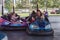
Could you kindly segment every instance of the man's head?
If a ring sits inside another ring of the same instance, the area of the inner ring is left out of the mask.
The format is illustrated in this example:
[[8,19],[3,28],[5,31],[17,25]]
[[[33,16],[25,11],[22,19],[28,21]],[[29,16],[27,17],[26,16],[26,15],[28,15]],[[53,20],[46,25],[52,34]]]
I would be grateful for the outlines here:
[[38,16],[42,16],[42,12],[39,10],[37,10],[37,14]]

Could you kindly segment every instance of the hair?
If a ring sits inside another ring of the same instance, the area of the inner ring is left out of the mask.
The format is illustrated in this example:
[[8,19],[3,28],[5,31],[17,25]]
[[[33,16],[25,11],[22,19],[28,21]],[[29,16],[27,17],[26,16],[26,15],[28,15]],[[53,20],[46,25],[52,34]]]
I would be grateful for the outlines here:
[[36,14],[36,12],[34,11],[32,11],[32,14]]
[[42,12],[39,10],[36,11],[39,12],[40,12],[40,16],[42,16]]
[[9,15],[13,15],[15,13],[12,12],[10,13],[9,14]]
[[35,17],[36,16],[36,12],[34,11],[33,10],[31,16]]

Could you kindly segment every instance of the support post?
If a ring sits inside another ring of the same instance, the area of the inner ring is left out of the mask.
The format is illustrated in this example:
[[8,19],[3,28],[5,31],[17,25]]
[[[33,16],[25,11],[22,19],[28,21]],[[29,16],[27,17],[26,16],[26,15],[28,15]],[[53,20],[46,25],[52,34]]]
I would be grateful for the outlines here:
[[3,4],[3,0],[2,1],[2,15],[4,15]]

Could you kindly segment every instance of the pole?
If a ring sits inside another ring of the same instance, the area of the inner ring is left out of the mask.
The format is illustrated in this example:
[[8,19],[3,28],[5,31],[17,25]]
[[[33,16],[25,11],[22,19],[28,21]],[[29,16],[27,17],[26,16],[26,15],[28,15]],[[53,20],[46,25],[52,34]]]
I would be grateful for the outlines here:
[[48,16],[47,5],[47,0],[45,0],[45,13],[48,18]]
[[15,13],[14,6],[13,7],[13,13]]
[[37,1],[37,11],[39,9],[38,6],[38,0]]
[[14,2],[14,0],[13,1],[13,13],[15,13]]
[[4,14],[3,5],[3,0],[2,1],[2,16]]
[[45,11],[47,11],[47,0],[45,0]]

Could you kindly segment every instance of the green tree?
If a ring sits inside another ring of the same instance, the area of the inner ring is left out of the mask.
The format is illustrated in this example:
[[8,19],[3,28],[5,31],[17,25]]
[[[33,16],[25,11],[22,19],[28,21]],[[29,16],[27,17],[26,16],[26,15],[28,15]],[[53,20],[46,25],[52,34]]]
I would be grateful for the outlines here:
[[16,0],[16,8],[18,9],[23,8],[23,6],[20,1],[22,0],[17,0],[19,1]]
[[[37,5],[37,1],[39,6],[37,7],[41,8],[44,8],[46,6],[48,8],[59,8],[60,6],[60,0],[56,1],[58,0],[31,0],[31,5],[30,6],[33,5],[32,8],[36,8],[37,6],[36,3]],[[19,0],[18,3],[17,1],[17,6],[15,7],[20,8],[28,8],[29,7],[29,2],[28,1],[30,0]],[[19,1],[20,1],[22,2],[20,3]],[[47,5],[44,4],[47,3]]]
[[[18,0],[17,3],[16,8],[28,8],[29,4],[29,1],[28,3],[29,0]],[[20,3],[20,1],[21,1],[21,2]]]
[[11,10],[13,5],[11,0],[5,0],[5,8],[8,9],[9,13]]
[[[39,8],[41,8],[45,7],[45,4],[43,3],[47,2],[47,5],[46,6],[49,8],[58,8],[60,5],[60,0],[56,1],[58,0],[38,0],[38,2]],[[31,3],[35,5],[36,5],[37,1],[37,0],[32,0],[32,2]]]

